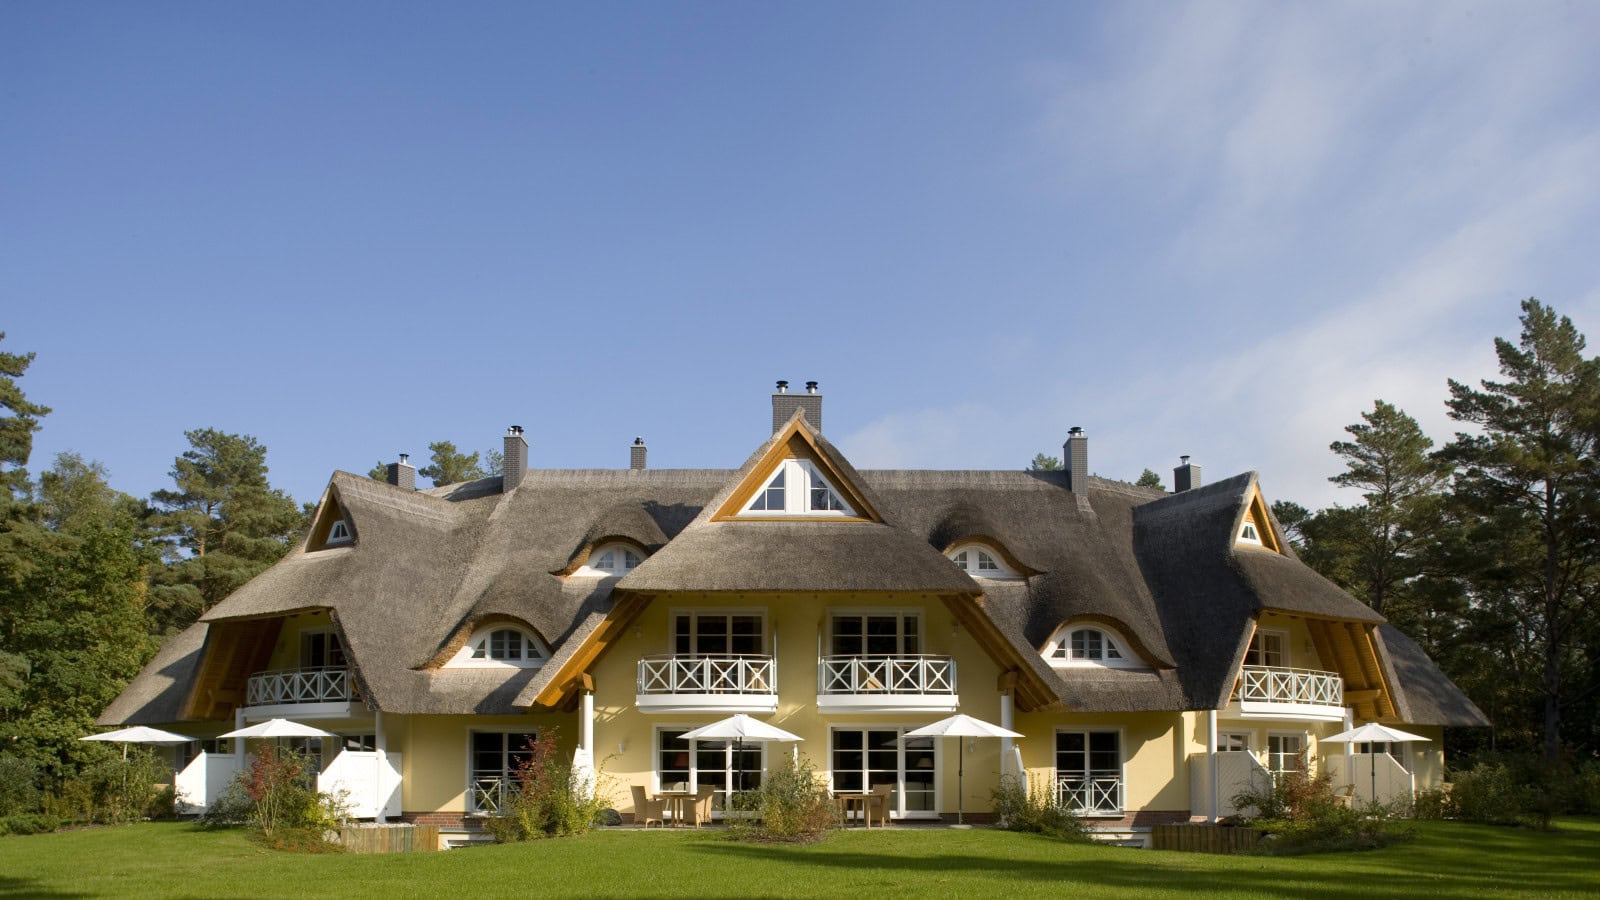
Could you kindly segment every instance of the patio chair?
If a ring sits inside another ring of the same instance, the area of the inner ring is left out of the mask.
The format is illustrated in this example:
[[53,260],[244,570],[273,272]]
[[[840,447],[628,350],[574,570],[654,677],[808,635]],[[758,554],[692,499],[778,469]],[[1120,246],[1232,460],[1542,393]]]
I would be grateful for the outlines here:
[[644,787],[633,784],[632,789],[634,805],[634,820],[636,824],[641,824],[646,828],[653,821],[665,828],[664,815],[665,800],[657,799],[650,799]]
[[704,822],[708,824],[711,820],[712,802],[715,792],[715,787],[707,785],[701,785],[698,790],[696,797],[687,806],[685,820],[697,828]]
[[1357,786],[1353,783],[1349,783],[1340,788],[1336,789],[1334,797],[1338,804],[1347,809],[1353,808],[1354,804],[1354,794]]
[[870,827],[875,813],[880,826],[887,826],[895,784],[884,783],[873,786],[871,790],[872,797],[867,801],[865,811],[866,824]]

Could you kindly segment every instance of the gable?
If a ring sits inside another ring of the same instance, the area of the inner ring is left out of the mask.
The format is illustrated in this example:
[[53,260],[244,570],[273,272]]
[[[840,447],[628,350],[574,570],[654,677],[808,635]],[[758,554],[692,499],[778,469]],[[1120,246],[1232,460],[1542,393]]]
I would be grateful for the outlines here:
[[846,469],[815,437],[798,412],[772,441],[763,455],[753,464],[712,516],[711,521],[752,520],[803,520],[821,519],[834,522],[881,522],[881,517],[866,498],[864,490],[846,473]]
[[306,548],[308,552],[355,544],[355,526],[340,500],[336,489],[330,487],[317,511],[316,516],[307,538]]
[[1284,543],[1274,527],[1272,518],[1258,486],[1253,484],[1245,509],[1234,532],[1234,547],[1261,549],[1282,554]]

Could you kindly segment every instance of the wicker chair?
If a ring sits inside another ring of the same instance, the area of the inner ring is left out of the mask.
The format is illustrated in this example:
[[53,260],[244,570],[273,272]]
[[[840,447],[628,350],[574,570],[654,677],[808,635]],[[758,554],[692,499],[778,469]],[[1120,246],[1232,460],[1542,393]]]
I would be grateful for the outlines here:
[[712,801],[716,790],[713,786],[703,785],[698,788],[696,797],[687,805],[685,821],[693,825],[697,828],[703,823],[711,822]]
[[864,814],[866,825],[870,827],[875,814],[881,827],[888,824],[893,792],[896,785],[886,783],[872,786],[871,793],[872,797],[866,802]]
[[634,804],[634,820],[636,824],[640,824],[647,828],[652,821],[665,828],[664,811],[665,802],[660,799],[650,799],[642,786],[635,785],[631,787]]

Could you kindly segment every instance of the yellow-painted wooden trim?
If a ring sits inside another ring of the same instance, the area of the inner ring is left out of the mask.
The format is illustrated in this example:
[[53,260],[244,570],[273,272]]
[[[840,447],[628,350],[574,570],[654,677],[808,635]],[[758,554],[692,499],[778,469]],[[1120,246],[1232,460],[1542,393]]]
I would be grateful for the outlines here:
[[617,597],[612,610],[555,673],[533,701],[537,705],[555,708],[574,693],[574,681],[585,673],[611,643],[623,634],[633,619],[649,605],[652,595],[623,594]]
[[[796,415],[780,430],[778,438],[750,470],[712,517],[710,521],[724,521],[738,518],[745,521],[806,521],[881,522],[881,516],[865,499],[860,487],[846,477],[838,466],[816,441],[802,416]],[[788,459],[803,459],[818,466],[836,490],[840,491],[859,515],[854,517],[816,516],[776,516],[744,517],[740,515],[758,490],[766,484],[778,466]]]

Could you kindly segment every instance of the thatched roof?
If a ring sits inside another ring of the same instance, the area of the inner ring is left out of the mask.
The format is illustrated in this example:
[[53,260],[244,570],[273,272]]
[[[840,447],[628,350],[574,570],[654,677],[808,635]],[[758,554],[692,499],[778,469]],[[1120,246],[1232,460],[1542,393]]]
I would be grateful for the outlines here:
[[[525,707],[606,618],[618,600],[678,592],[915,592],[975,599],[1033,677],[1067,709],[1090,711],[1209,709],[1225,705],[1254,621],[1266,609],[1363,624],[1383,620],[1288,554],[1235,548],[1234,537],[1257,488],[1252,472],[1176,495],[1092,477],[1085,496],[1071,492],[1065,473],[1006,471],[859,471],[801,419],[806,438],[879,521],[718,519],[715,513],[775,448],[777,433],[736,470],[530,470],[518,488],[505,494],[498,478],[414,492],[346,473],[334,474],[323,504],[339,504],[357,537],[352,545],[328,549],[299,548],[207,613],[202,624],[174,639],[105,714],[104,722],[172,722],[202,651],[206,625],[327,608],[345,636],[371,704],[395,713],[509,713]],[[1389,628],[1381,639],[1400,709],[1416,723],[1481,721],[1483,715],[1409,642]],[[479,622],[509,620],[525,623],[549,645],[554,658],[538,671],[458,670],[437,667]],[[1064,623],[1098,622],[1122,635],[1145,664],[1140,670],[1054,669],[1038,653]],[[1024,574],[1010,581],[969,577],[942,555],[953,543],[978,540],[999,548]],[[645,550],[646,561],[619,581],[571,575],[591,549],[607,540],[627,540]]]

